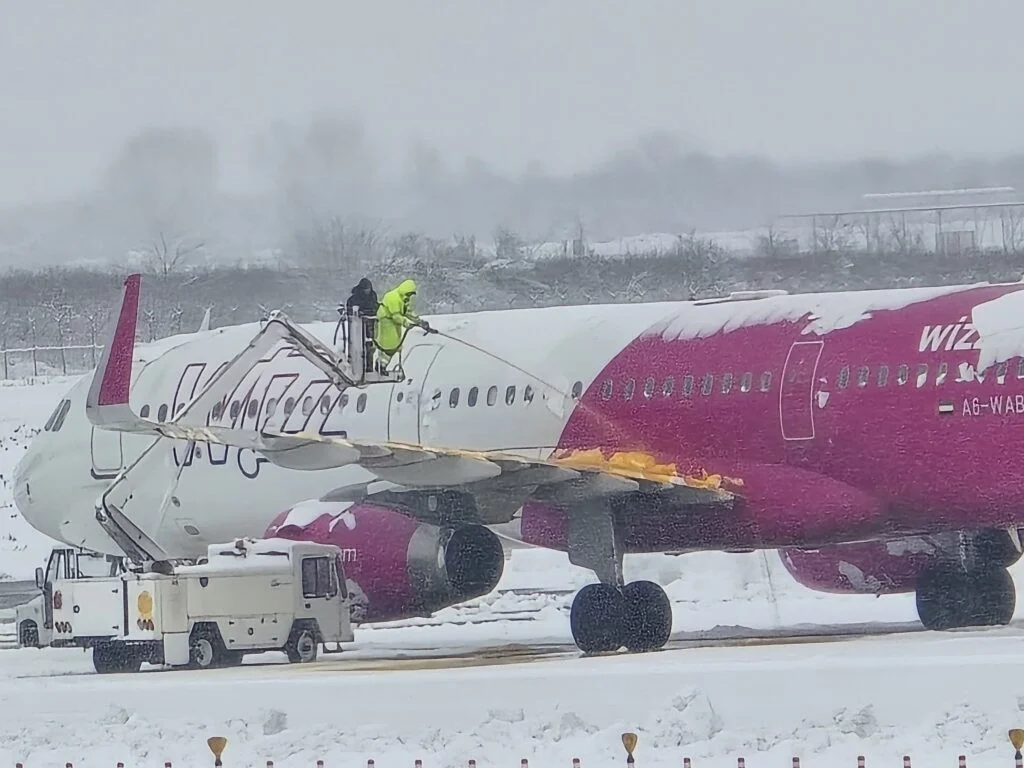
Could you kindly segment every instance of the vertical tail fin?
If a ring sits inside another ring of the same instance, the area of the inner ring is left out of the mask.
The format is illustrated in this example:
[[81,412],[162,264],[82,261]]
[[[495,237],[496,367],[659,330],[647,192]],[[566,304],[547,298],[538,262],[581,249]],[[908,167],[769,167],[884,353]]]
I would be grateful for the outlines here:
[[103,426],[134,419],[128,407],[139,306],[141,275],[137,273],[131,275],[125,280],[123,296],[117,317],[93,377],[86,401],[87,416],[94,425]]

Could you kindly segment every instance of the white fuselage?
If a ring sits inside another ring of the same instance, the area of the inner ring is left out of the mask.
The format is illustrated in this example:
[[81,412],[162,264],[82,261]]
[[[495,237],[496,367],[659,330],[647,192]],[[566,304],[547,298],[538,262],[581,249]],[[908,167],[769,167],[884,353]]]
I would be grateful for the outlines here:
[[[674,319],[688,303],[589,306],[473,313],[430,318],[431,324],[447,336],[410,332],[402,357],[407,381],[337,392],[309,362],[280,350],[253,368],[231,397],[226,411],[210,423],[297,431],[344,432],[349,436],[469,449],[499,449],[528,456],[545,456],[555,447],[575,402],[618,352],[647,328]],[[164,440],[166,461],[137,491],[131,506],[132,521],[169,552],[182,556],[202,556],[209,544],[241,536],[262,536],[269,522],[286,508],[344,486],[375,479],[358,465],[319,471],[284,470],[249,450],[202,444],[190,452],[184,442]],[[121,467],[130,465],[155,438],[92,428],[83,409],[91,378],[87,374],[68,391],[66,413],[38,435],[14,473],[16,506],[34,527],[61,542],[118,555],[120,550],[95,520],[95,504]],[[259,326],[250,324],[179,336],[136,348],[130,400],[136,413],[165,421],[187,404],[209,378],[255,335]],[[324,341],[331,342],[336,325],[324,322],[306,327]],[[207,414],[189,414],[185,423],[206,423]],[[183,464],[170,504],[163,499]]]

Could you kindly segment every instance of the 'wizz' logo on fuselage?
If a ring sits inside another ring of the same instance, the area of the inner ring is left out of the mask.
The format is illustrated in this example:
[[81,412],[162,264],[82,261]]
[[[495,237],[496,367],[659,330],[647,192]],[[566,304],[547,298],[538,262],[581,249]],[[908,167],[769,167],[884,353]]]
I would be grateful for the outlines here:
[[928,351],[937,352],[941,350],[946,351],[967,351],[978,349],[980,344],[980,337],[977,331],[971,323],[967,322],[968,318],[964,316],[958,323],[946,325],[927,325],[923,327],[919,343],[918,352]]
[[[324,435],[346,436],[346,432],[337,421],[344,404],[343,395],[326,379],[313,376],[306,378],[296,371],[270,373],[268,366],[283,350],[279,350],[269,357],[259,361],[205,417],[204,424],[261,432],[273,423],[275,432],[293,434],[304,431],[315,431]],[[198,459],[206,459],[211,467],[233,466],[247,479],[255,479],[267,459],[251,449],[233,447],[211,443],[186,448],[177,441],[170,449],[175,466],[189,467]],[[227,363],[216,365],[199,362],[186,364],[179,379],[169,413],[176,413],[201,390]]]

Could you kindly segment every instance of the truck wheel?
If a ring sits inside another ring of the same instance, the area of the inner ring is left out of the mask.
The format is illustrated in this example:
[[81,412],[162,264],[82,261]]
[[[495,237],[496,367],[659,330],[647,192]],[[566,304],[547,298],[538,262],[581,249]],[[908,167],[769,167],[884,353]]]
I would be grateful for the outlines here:
[[284,650],[290,663],[308,663],[316,660],[318,653],[318,643],[314,631],[307,627],[300,627],[293,630]]
[[196,631],[191,635],[189,649],[189,662],[188,667],[192,669],[206,669],[217,665],[220,660],[219,644],[216,637],[208,631]]
[[141,655],[132,648],[116,643],[99,643],[93,646],[93,663],[97,674],[106,674],[122,672],[139,672],[142,662]]
[[39,648],[39,636],[38,629],[34,621],[28,621],[22,624],[20,635],[20,644],[24,647]]

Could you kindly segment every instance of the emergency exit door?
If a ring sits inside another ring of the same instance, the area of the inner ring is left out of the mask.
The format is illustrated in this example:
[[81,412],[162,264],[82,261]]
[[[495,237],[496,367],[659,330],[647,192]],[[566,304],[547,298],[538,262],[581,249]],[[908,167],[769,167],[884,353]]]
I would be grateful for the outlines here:
[[403,382],[393,385],[389,407],[388,429],[390,441],[422,444],[422,422],[429,409],[430,403],[424,402],[424,398],[428,396],[424,387],[431,367],[441,349],[440,345],[428,344],[418,344],[407,351],[404,355],[402,365],[406,378]]
[[785,362],[780,389],[780,421],[783,440],[812,440],[815,436],[814,413],[814,388],[818,364],[823,348],[823,341],[797,341],[791,346]]

